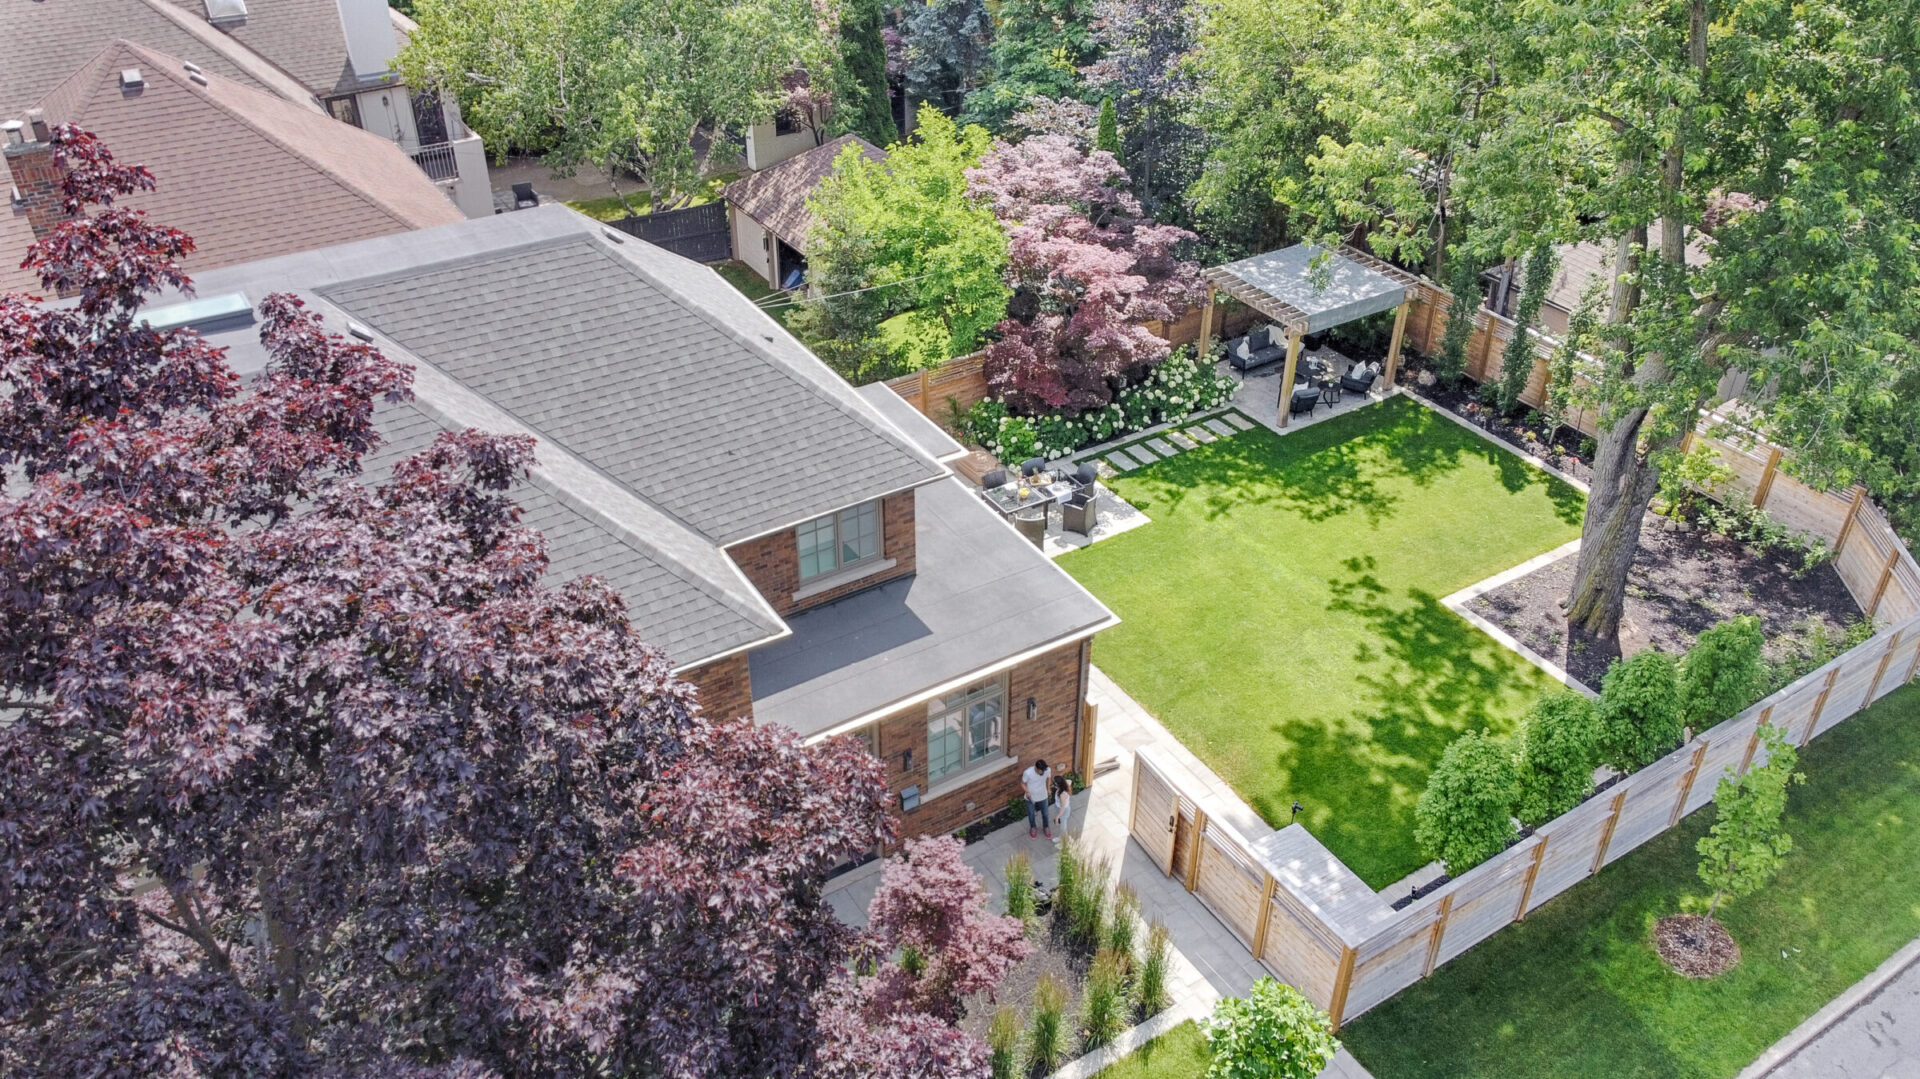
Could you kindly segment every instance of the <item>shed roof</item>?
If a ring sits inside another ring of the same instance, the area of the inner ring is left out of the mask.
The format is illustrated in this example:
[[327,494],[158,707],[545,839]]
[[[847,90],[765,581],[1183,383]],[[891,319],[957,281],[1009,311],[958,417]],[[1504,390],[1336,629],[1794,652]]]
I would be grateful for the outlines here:
[[835,160],[848,145],[858,145],[869,160],[877,162],[886,160],[886,152],[853,134],[847,134],[727,185],[722,192],[726,201],[757,221],[782,241],[803,253],[812,219],[806,205],[819,183],[832,173]]
[[1346,247],[1335,253],[1315,245],[1301,244],[1204,270],[1202,275],[1215,287],[1282,322],[1291,331],[1313,334],[1368,315],[1394,309],[1404,302],[1413,277],[1377,259]]

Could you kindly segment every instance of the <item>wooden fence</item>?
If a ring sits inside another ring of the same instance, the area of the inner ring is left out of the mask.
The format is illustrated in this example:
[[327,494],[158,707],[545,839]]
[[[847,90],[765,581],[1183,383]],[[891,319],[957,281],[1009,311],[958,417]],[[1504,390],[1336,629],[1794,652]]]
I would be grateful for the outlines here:
[[1131,830],[1140,843],[1207,905],[1277,977],[1297,987],[1339,1023],[1358,1016],[1709,803],[1721,776],[1765,762],[1758,728],[1770,724],[1801,746],[1912,679],[1920,669],[1920,569],[1881,513],[1857,488],[1842,495],[1811,490],[1780,471],[1779,450],[1711,440],[1735,474],[1721,497],[1748,497],[1792,527],[1827,538],[1837,552],[1835,567],[1860,605],[1881,628],[1870,639],[1649,765],[1622,778],[1495,857],[1399,910],[1369,888],[1298,824],[1252,839],[1210,818],[1203,799],[1178,786],[1177,769],[1141,750]]

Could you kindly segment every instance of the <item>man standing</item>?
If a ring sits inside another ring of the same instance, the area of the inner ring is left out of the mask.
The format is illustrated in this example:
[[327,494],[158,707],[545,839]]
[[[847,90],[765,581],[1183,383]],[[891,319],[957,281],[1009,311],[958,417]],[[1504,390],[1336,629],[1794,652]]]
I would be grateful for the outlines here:
[[[1028,808],[1030,838],[1036,837],[1041,831],[1051,840],[1048,813],[1049,809],[1050,787],[1048,763],[1043,759],[1038,759],[1023,772],[1021,777]],[[1034,827],[1037,813],[1039,830]]]

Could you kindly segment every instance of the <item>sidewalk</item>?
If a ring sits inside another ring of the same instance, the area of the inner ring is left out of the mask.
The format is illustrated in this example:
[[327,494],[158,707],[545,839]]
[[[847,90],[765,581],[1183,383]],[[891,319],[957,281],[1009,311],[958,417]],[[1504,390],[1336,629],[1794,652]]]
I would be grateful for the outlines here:
[[[1139,893],[1145,918],[1164,922],[1173,938],[1171,1018],[1149,1024],[1156,1033],[1185,1019],[1206,1017],[1222,996],[1243,996],[1266,970],[1239,941],[1182,883],[1161,873],[1127,834],[1135,749],[1149,744],[1186,766],[1199,781],[1226,795],[1221,801],[1240,805],[1240,813],[1228,823],[1255,838],[1272,830],[1231,793],[1230,789],[1097,667],[1091,673],[1088,696],[1100,708],[1095,762],[1118,761],[1119,768],[1101,775],[1076,798],[1067,829],[1085,854],[1112,859],[1116,882],[1125,881]],[[1023,849],[1030,855],[1036,877],[1049,885],[1055,881],[1057,848],[1050,840],[1029,838],[1023,821],[967,847],[965,860],[985,878],[995,910],[1005,897],[1001,869],[1012,853]],[[827,898],[843,921],[864,925],[867,905],[879,884],[881,863],[873,863],[828,883]],[[1082,1079],[1142,1040],[1136,1034],[1096,1060],[1072,1064],[1057,1073],[1060,1079]],[[1372,1079],[1344,1049],[1321,1079]]]
[[1851,1079],[1905,1079],[1920,1075],[1920,940],[1914,941],[1787,1036],[1741,1073],[1738,1079],[1812,1079],[1842,1075]]

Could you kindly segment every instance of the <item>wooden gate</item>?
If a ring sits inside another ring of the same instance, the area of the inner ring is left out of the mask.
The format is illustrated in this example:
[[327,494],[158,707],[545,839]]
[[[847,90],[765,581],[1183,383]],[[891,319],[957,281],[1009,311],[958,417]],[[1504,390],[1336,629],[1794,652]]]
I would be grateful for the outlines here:
[[607,223],[612,227],[695,261],[706,263],[722,262],[732,258],[731,232],[725,203],[718,201],[697,206],[628,217]]
[[1130,832],[1165,874],[1172,875],[1178,813],[1178,797],[1174,787],[1144,756],[1136,754],[1134,760],[1133,792],[1130,822]]

